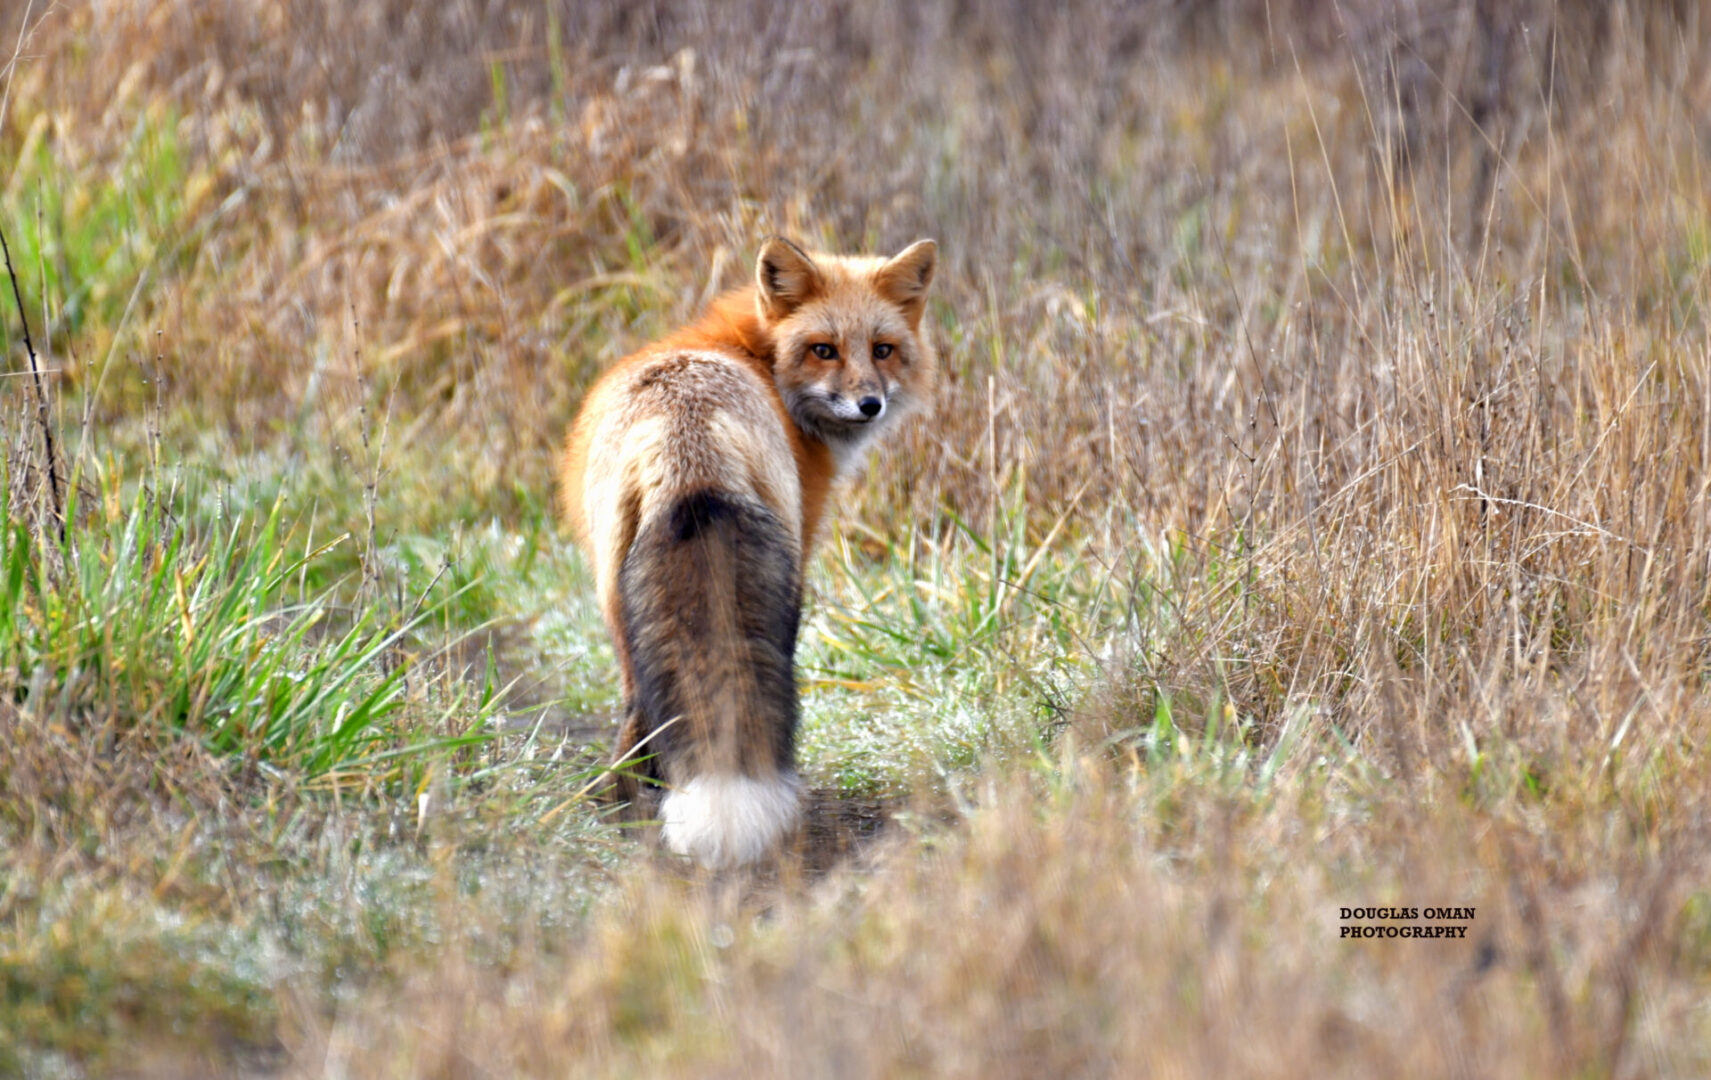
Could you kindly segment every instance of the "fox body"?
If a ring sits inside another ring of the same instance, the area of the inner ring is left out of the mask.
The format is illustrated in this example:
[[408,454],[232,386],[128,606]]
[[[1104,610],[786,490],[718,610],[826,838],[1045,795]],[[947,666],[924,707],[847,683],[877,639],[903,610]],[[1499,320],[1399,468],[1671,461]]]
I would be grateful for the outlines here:
[[[793,749],[797,716],[794,655],[806,562],[834,479],[855,467],[874,436],[930,401],[937,379],[937,358],[919,328],[937,254],[933,241],[920,241],[891,258],[812,255],[776,237],[760,251],[754,285],[719,297],[699,321],[620,361],[590,389],[568,436],[559,477],[564,516],[593,561],[599,603],[620,660],[625,707],[617,760],[643,755],[646,774],[668,788],[660,807],[666,844],[712,868],[747,863],[767,851],[794,825],[800,797]],[[634,803],[639,793],[634,780],[620,774],[617,794]]]

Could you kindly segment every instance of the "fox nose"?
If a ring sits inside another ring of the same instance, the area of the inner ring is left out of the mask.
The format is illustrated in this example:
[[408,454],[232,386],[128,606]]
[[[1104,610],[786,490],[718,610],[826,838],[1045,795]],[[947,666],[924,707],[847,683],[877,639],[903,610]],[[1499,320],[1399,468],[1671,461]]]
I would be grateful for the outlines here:
[[865,417],[872,418],[878,415],[883,410],[883,403],[879,397],[870,395],[862,398],[857,405]]

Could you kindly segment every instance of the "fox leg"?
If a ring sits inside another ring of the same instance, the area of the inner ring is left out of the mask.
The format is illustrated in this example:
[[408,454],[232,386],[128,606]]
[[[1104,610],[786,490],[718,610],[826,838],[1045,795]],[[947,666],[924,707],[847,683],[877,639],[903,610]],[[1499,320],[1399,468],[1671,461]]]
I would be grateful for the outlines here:
[[627,640],[617,613],[618,597],[614,587],[609,603],[603,602],[602,607],[620,667],[624,713],[617,735],[610,764],[612,769],[611,780],[604,793],[605,800],[611,803],[626,803],[634,810],[640,810],[641,781],[658,777],[653,760],[634,761],[632,757],[648,758],[650,751],[645,745],[638,754],[637,747],[648,734],[635,690],[636,682]]
[[604,800],[613,804],[627,804],[632,808],[639,807],[640,785],[637,774],[645,770],[645,765],[629,760],[643,736],[641,713],[632,700],[626,705],[624,717],[619,729],[611,764],[611,780],[604,793]]
[[639,764],[628,760],[648,733],[637,697],[637,681],[623,614],[622,598],[619,589],[619,572],[635,536],[641,499],[639,493],[629,488],[616,497],[617,514],[599,519],[592,534],[598,604],[619,665],[624,716],[619,729],[611,763],[614,771],[604,794],[609,801],[627,803],[635,809],[641,793],[636,774],[655,778],[659,773],[651,760]]

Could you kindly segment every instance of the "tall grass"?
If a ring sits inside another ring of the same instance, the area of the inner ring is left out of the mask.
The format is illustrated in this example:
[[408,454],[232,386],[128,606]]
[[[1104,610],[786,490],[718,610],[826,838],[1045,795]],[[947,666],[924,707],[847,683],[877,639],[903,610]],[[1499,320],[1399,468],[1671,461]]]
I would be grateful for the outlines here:
[[[256,519],[242,513],[198,527],[178,516],[145,485],[123,495],[117,483],[103,483],[101,506],[81,515],[75,498],[66,510],[71,526],[64,540],[33,532],[25,516],[0,499],[8,526],[0,540],[0,663],[19,710],[65,723],[184,734],[218,753],[240,754],[264,768],[287,769],[308,779],[433,749],[456,748],[484,738],[481,730],[430,738],[447,727],[419,715],[404,721],[407,681],[413,671],[404,646],[437,606],[386,626],[375,608],[353,612],[332,592],[304,596],[300,588],[311,563],[351,537],[287,550],[302,533],[283,520],[277,504]],[[446,714],[463,713],[455,700]]]
[[[1696,4],[1541,2],[740,4],[154,0],[32,13],[0,136],[0,201],[33,311],[44,307],[59,420],[84,475],[186,475],[208,498],[165,500],[116,482],[85,483],[66,544],[44,539],[30,411],[13,401],[4,543],[5,833],[0,984],[54,1022],[6,1028],[23,1068],[110,1072],[116,1046],[147,1036],[162,1067],[375,1075],[722,1074],[1701,1075],[1711,1054],[1702,1001],[1711,963],[1705,834],[1711,593],[1711,183],[1711,24]],[[773,231],[843,251],[937,236],[944,259],[927,320],[948,372],[936,412],[885,448],[846,492],[815,568],[802,648],[804,772],[819,790],[802,866],[746,883],[698,881],[605,824],[583,796],[615,709],[612,662],[580,561],[555,534],[549,497],[555,445],[594,373],[746,277],[756,238]],[[1337,937],[1343,905],[1476,906],[1465,942],[1355,942]],[[45,949],[83,896],[135,898],[95,950]],[[205,962],[147,984],[130,958],[155,954],[177,916],[197,920]],[[122,1004],[198,981],[221,988],[172,1035]],[[79,964],[115,975],[98,990],[53,980]],[[91,1010],[114,1018],[93,1041],[70,1034]]]

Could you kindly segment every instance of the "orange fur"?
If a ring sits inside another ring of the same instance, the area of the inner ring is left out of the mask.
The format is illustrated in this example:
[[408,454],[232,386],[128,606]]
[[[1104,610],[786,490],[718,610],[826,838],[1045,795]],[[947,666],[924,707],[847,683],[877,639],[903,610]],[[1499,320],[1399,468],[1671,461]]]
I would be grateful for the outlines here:
[[[714,300],[701,318],[662,339],[654,348],[660,350],[681,349],[723,351],[744,362],[771,385],[773,378],[773,340],[769,329],[757,313],[755,286],[749,286],[727,292]],[[824,443],[807,438],[790,419],[782,400],[775,392],[773,402],[790,439],[801,489],[801,529],[804,568],[833,482],[835,470],[832,455]]]
[[761,249],[754,285],[720,296],[697,321],[621,360],[591,387],[567,439],[559,473],[562,514],[593,562],[600,605],[620,661],[627,715],[618,746],[620,757],[652,732],[678,723],[661,766],[675,793],[667,798],[667,838],[706,861],[745,860],[772,837],[784,807],[795,806],[793,745],[796,705],[791,665],[803,576],[833,482],[856,465],[877,432],[930,402],[937,380],[936,356],[919,329],[937,252],[931,241],[921,241],[891,259],[813,255],[776,238]]
[[[775,371],[777,334],[781,320],[769,323],[763,316],[755,284],[730,291],[716,298],[700,318],[618,362],[590,391],[568,438],[559,471],[562,514],[580,540],[586,541],[582,479],[586,471],[595,418],[608,405],[601,391],[616,383],[623,372],[674,352],[703,351],[727,356],[755,373],[770,390],[769,400],[785,428],[797,469],[804,562],[815,539],[838,467],[830,447],[793,421],[778,386],[791,382],[791,375]],[[909,283],[897,284],[900,273],[893,260],[816,255],[811,258],[824,279],[817,296],[823,305],[853,314],[876,301],[900,310],[923,355],[915,373],[922,405],[930,401],[937,379],[937,366],[930,342],[919,333],[925,282],[911,296],[893,297],[894,292],[909,292]]]

